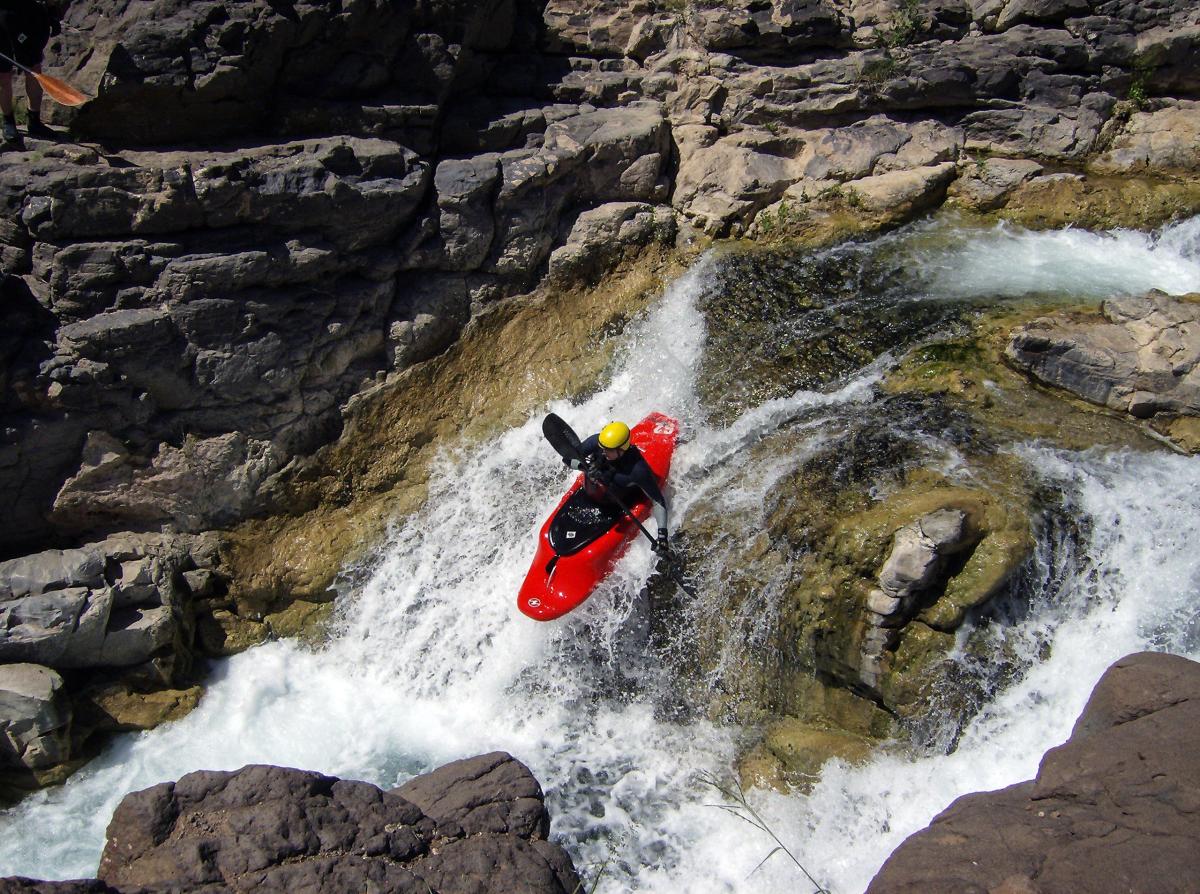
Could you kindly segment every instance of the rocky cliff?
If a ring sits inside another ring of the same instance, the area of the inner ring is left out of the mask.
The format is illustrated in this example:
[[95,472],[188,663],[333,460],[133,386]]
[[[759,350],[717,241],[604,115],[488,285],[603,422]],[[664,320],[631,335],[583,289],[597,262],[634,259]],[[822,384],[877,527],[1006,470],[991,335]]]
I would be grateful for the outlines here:
[[[187,707],[191,654],[228,652],[286,626],[276,613],[297,597],[322,600],[342,558],[379,529],[378,494],[420,478],[429,447],[480,402],[454,403],[469,363],[500,371],[551,348],[507,339],[519,314],[586,315],[597,331],[637,306],[637,295],[602,299],[582,288],[649,246],[684,248],[726,235],[827,241],[896,224],[942,204],[1043,224],[1147,224],[1199,209],[1200,20],[1193,4],[1012,0],[696,2],[473,0],[218,3],[76,0],[51,51],[49,68],[95,97],[77,111],[56,110],[57,140],[32,140],[0,161],[3,378],[0,547],[5,554],[0,647],[16,712],[4,761],[35,778],[81,753],[83,732],[154,722],[132,696],[159,698],[159,717]],[[892,710],[920,700],[888,678],[888,660],[916,660],[951,637],[965,610],[1021,559],[1023,530],[1009,503],[956,492],[949,506],[916,499],[860,521],[868,546],[851,556],[835,536],[813,561],[856,572],[843,589],[856,630],[821,638],[820,660],[850,685],[870,687]],[[979,585],[934,608],[918,603],[970,554]],[[507,412],[532,411],[546,393],[507,394]],[[1157,407],[1140,384],[1121,407]],[[117,668],[97,695],[92,680],[99,667]],[[1026,355],[1049,342],[1023,340]]]

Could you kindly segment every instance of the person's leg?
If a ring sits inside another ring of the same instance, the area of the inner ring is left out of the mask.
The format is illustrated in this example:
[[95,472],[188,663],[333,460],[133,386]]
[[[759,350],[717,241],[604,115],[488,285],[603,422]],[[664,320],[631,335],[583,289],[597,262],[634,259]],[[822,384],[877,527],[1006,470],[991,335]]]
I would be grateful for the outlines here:
[[[25,76],[25,89],[28,105],[29,116],[27,129],[30,135],[37,136],[47,136],[52,133],[41,121],[41,110],[43,95],[43,90],[40,83],[34,75],[27,72]],[[35,66],[34,71],[40,72],[41,66]]]
[[13,75],[10,70],[9,72],[0,72],[0,114],[3,118],[2,125],[2,134],[4,142],[14,142],[18,140],[18,135],[16,129],[12,87]]
[[0,113],[6,119],[14,116],[13,83],[13,76],[12,72],[2,72],[0,75]]

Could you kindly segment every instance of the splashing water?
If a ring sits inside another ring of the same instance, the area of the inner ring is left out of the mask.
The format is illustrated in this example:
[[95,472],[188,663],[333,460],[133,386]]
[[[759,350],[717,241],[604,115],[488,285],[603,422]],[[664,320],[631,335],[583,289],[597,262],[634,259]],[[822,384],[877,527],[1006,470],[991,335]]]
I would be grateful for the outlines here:
[[[398,521],[370,560],[344,575],[334,635],[322,649],[275,641],[220,663],[200,706],[186,718],[148,733],[123,737],[64,786],[36,794],[0,816],[0,873],[64,879],[94,874],[110,814],[125,793],[199,769],[233,769],[252,762],[298,766],[390,787],[450,759],[504,749],[529,764],[547,791],[555,835],[586,872],[611,858],[603,889],[646,892],[805,891],[797,870],[778,857],[753,872],[772,845],[739,820],[710,806],[718,798],[698,774],[725,774],[737,753],[739,730],[700,719],[663,716],[662,698],[673,682],[646,645],[642,586],[654,567],[653,552],[640,541],[587,603],[560,622],[539,625],[516,612],[515,596],[532,555],[535,533],[566,485],[560,461],[541,441],[538,417],[482,447],[449,444],[431,472],[428,504],[418,515]],[[1091,535],[1078,552],[1058,551],[1016,636],[1030,656],[1031,671],[999,695],[966,729],[954,754],[920,757],[885,755],[857,768],[831,762],[811,795],[752,794],[755,805],[810,871],[836,894],[861,891],[893,848],[960,794],[1030,779],[1044,750],[1062,741],[1104,667],[1126,653],[1150,647],[1198,657],[1197,614],[1190,597],[1200,579],[1200,557],[1189,546],[1200,532],[1200,465],[1196,459],[1127,453],[1068,455],[1030,446],[1018,454],[1030,468],[1066,493]],[[830,424],[873,399],[873,387],[890,362],[886,356],[826,393],[802,392],[749,408],[725,428],[709,425],[693,387],[705,340],[705,322],[696,308],[718,260],[708,256],[671,287],[645,318],[630,326],[608,382],[583,404],[549,406],[583,433],[616,416],[633,420],[656,408],[681,418],[687,439],[676,454],[674,517],[686,526],[688,508],[701,498],[747,513],[824,437]],[[1200,224],[1193,220],[1152,237],[1139,234],[1029,233],[1005,227],[965,234],[917,227],[883,246],[909,258],[921,295],[1066,292],[1081,299],[1126,290],[1200,291]],[[804,447],[760,462],[749,447],[783,432]],[[698,573],[710,589],[730,570],[703,565]],[[700,604],[695,623],[719,623]]]
[[1193,218],[1152,233],[1124,230],[1098,233],[1071,228],[1040,233],[1004,223],[986,229],[964,228],[945,218],[896,238],[903,247],[901,252],[916,271],[926,296],[943,298],[1061,296],[1074,300],[1097,300],[1124,294],[1140,294],[1154,288],[1175,295],[1200,290],[1200,218]]

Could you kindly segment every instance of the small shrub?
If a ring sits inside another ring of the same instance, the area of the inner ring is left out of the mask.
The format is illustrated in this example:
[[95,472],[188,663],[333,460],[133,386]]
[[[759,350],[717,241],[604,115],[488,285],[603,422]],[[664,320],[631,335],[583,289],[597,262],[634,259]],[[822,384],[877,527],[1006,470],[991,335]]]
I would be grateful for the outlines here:
[[928,29],[928,23],[920,13],[920,0],[901,0],[900,7],[893,16],[889,25],[879,29],[877,38],[880,45],[887,48],[896,48],[910,45]]
[[896,77],[899,69],[899,63],[887,52],[882,58],[867,60],[860,71],[858,80],[860,85],[872,89],[877,88]]

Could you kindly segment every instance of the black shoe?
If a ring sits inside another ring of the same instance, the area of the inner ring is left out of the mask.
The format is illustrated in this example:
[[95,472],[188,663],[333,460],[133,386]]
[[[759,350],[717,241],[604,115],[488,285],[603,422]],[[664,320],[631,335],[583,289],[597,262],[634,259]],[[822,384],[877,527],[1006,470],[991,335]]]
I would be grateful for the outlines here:
[[31,119],[28,123],[26,130],[29,136],[41,139],[53,140],[57,138],[57,133],[38,119]]
[[0,135],[4,144],[19,147],[23,147],[23,141],[13,122],[4,120],[0,126]]

